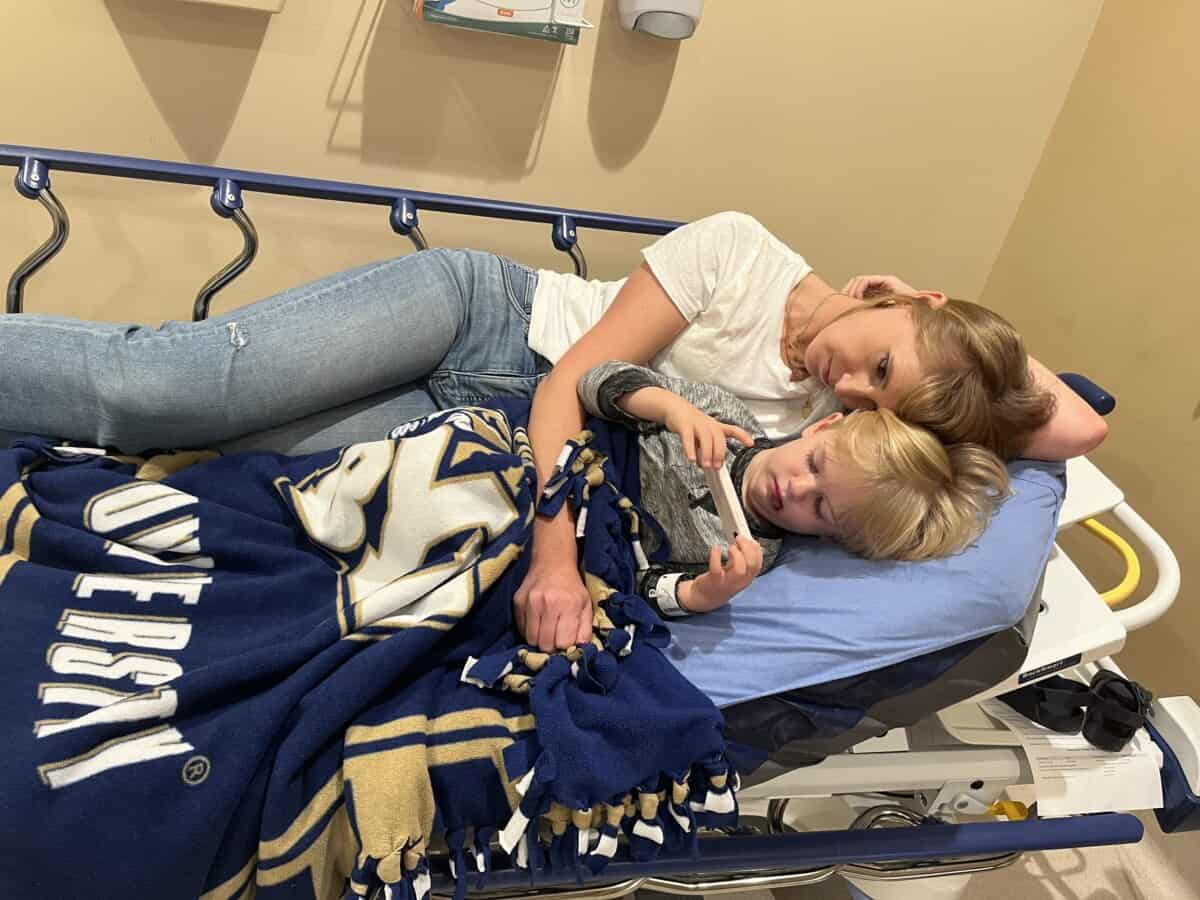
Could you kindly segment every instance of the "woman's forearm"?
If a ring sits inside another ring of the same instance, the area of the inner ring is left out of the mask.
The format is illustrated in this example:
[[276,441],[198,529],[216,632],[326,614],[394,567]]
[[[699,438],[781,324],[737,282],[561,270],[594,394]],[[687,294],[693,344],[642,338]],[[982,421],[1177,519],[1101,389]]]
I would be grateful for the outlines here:
[[[558,362],[536,391],[528,429],[534,455],[539,493],[550,476],[563,444],[582,429],[584,418],[578,395],[579,381],[590,368],[606,360],[621,359],[639,363],[650,359],[680,333],[686,322],[645,264],[631,274],[605,314]],[[547,651],[588,641],[592,634],[591,599],[578,571],[573,523],[565,505],[555,517],[535,519],[529,571],[514,597],[514,614],[518,628],[528,641]]]
[[[568,370],[554,369],[538,387],[532,405],[528,428],[537,474],[539,495],[551,475],[564,442],[578,435],[584,424],[583,412],[576,393],[578,379]],[[564,504],[558,514],[552,518],[537,516],[534,527],[533,559],[545,564],[576,565],[576,552],[574,530],[568,504]]]
[[[526,640],[544,651],[562,649],[590,640],[592,636],[591,598],[579,572],[574,527],[569,504],[564,504],[554,517],[536,516],[534,520],[528,572],[514,595],[513,609],[516,625]],[[532,405],[528,429],[536,467],[538,496],[552,473],[561,448],[566,440],[576,435],[582,426],[582,412],[575,392],[578,379],[577,370],[568,365],[565,370],[555,370],[539,386]]]
[[1057,461],[1083,455],[1096,448],[1107,436],[1108,426],[1102,417],[1081,397],[1044,365],[1030,356],[1029,369],[1036,384],[1053,395],[1056,404],[1051,420],[1032,434],[1020,455],[1034,459]]
[[[599,322],[567,351],[539,386],[534,398],[528,429],[538,474],[539,491],[551,474],[563,444],[582,430],[584,422],[583,409],[578,396],[579,382],[588,370],[604,361],[618,359],[644,364],[679,334],[686,323],[648,268],[644,265],[632,273]],[[574,532],[569,513],[561,512],[552,519],[539,518],[535,528],[533,560],[534,565],[575,564]]]

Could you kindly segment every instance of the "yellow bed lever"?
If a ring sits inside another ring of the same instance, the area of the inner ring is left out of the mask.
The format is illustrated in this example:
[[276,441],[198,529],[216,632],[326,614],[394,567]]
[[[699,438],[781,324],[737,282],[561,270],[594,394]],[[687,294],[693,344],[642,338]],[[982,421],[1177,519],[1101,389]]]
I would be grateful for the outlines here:
[[1140,582],[1141,574],[1140,562],[1135,552],[1129,543],[1117,533],[1092,517],[1079,523],[1086,529],[1094,534],[1107,544],[1123,558],[1126,568],[1125,576],[1117,586],[1101,594],[1102,599],[1111,607],[1118,606],[1130,597]]

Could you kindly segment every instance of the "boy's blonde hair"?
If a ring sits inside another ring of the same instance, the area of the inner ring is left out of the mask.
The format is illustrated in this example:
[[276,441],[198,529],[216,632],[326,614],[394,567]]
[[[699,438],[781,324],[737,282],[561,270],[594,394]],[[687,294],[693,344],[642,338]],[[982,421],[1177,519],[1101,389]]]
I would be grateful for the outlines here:
[[993,510],[1009,493],[1008,471],[998,457],[975,443],[944,446],[931,432],[908,424],[889,410],[861,410],[834,424],[830,453],[856,470],[857,488],[852,506],[838,512],[843,544],[852,551],[870,559],[922,560],[948,556],[965,548],[981,534]]
[[1053,396],[1035,384],[1029,372],[1027,355],[1020,335],[1005,319],[984,307],[967,301],[951,299],[934,307],[927,298],[893,294],[871,298],[870,307],[908,306],[911,310],[917,338],[918,355],[927,374],[899,403],[896,411],[905,421],[931,430],[944,444],[977,443],[1008,459],[1018,455],[1034,431],[1047,423],[1055,410]]

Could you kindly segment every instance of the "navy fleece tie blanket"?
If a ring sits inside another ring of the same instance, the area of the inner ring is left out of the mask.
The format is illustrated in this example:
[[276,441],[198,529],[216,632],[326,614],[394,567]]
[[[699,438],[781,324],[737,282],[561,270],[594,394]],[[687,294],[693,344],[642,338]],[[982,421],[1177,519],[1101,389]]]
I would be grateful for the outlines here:
[[543,503],[575,506],[597,637],[591,645],[548,657],[518,643],[510,603],[523,576],[535,505],[533,460],[522,424],[528,404],[450,410],[401,427],[388,439],[304,457],[176,453],[138,459],[29,439],[0,454],[0,721],[0,895],[104,898],[335,898],[350,890],[422,899],[443,857],[462,888],[494,867],[599,869],[617,853],[649,858],[662,846],[693,839],[698,822],[726,822],[735,810],[716,709],[660,656],[666,629],[631,591],[637,562],[636,451],[627,432],[599,430],[571,444]]

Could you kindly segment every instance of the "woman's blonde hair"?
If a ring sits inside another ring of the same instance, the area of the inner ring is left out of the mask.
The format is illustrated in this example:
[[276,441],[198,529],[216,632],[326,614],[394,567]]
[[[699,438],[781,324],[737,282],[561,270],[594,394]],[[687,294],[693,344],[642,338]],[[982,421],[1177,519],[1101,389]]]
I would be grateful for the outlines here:
[[855,501],[838,513],[843,543],[851,551],[872,559],[922,560],[947,556],[962,550],[979,536],[996,506],[1009,494],[1008,472],[999,458],[984,447],[971,444],[943,445],[930,431],[906,423],[888,409],[855,412],[833,425],[831,455],[855,470]]
[[1036,386],[1029,372],[1027,355],[1020,335],[1004,318],[980,305],[954,298],[935,308],[927,298],[893,294],[871,300],[870,307],[908,306],[911,310],[917,338],[918,354],[926,374],[900,402],[895,410],[905,421],[929,429],[945,444],[975,443],[985,446],[1006,460],[1019,454],[1033,432],[1047,423],[1055,411],[1053,395]]

